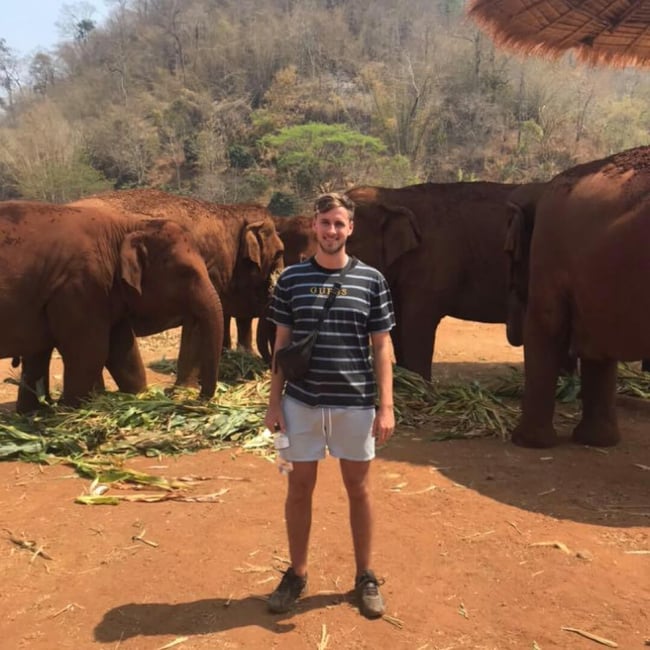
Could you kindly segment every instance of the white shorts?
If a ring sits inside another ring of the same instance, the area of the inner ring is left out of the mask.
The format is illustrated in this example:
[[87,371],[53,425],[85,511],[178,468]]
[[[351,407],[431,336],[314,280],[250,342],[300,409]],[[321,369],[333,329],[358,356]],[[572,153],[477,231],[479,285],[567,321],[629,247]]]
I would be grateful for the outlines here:
[[281,403],[286,426],[286,433],[289,439],[289,446],[279,452],[283,459],[294,462],[315,461],[325,458],[327,449],[334,458],[356,461],[369,461],[375,457],[375,439],[372,433],[375,412],[375,408],[325,407],[311,407],[286,395]]

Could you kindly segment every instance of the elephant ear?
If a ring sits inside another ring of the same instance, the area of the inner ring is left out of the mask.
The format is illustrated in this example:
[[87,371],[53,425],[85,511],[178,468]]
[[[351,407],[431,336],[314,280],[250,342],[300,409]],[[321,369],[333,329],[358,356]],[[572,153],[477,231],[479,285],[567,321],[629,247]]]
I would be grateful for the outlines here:
[[122,280],[134,289],[140,295],[142,295],[142,272],[146,264],[147,256],[147,249],[141,233],[134,232],[126,235],[122,243],[120,251],[120,275]]
[[521,257],[521,248],[520,244],[521,234],[521,229],[523,214],[521,207],[508,201],[507,206],[511,213],[507,228],[504,246],[504,251],[510,256],[513,261],[520,261]]
[[403,255],[419,246],[422,238],[417,219],[411,210],[402,206],[383,206],[388,210],[388,215],[385,220],[383,230],[384,258],[387,269]]
[[262,252],[259,240],[259,231],[264,225],[264,221],[258,221],[246,225],[241,239],[239,255],[245,259],[249,259],[261,269],[262,263]]
[[507,206],[511,212],[511,216],[509,221],[504,244],[504,250],[510,257],[513,262],[518,263],[525,261],[528,258],[534,225],[534,206],[523,207],[517,203],[508,200]]

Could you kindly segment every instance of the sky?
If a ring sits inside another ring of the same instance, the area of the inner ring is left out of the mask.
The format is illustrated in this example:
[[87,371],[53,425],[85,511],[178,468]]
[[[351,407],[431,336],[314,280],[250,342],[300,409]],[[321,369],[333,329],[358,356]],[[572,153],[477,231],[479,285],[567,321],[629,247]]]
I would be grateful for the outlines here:
[[[62,18],[61,10],[65,4],[71,7],[80,4],[75,0],[1,0],[0,19],[0,38],[4,38],[8,46],[20,57],[32,54],[38,49],[49,49],[65,38],[61,36],[56,25]],[[92,5],[96,10],[92,17],[97,22],[101,22],[108,10],[103,0],[85,0],[86,4]]]

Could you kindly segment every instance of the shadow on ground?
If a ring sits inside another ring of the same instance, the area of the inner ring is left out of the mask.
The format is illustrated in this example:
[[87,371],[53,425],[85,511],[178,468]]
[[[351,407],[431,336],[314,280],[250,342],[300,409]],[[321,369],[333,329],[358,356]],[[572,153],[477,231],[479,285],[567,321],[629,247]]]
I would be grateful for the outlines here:
[[293,631],[297,625],[287,621],[297,615],[310,610],[349,604],[349,594],[317,594],[301,598],[294,609],[286,614],[270,614],[266,607],[266,598],[259,596],[250,596],[240,599],[215,598],[175,604],[157,603],[138,604],[134,603],[125,604],[108,611],[94,630],[95,640],[102,642],[119,642],[135,636],[156,636],[163,635],[190,636],[222,632],[229,629],[251,626],[259,626],[270,631],[281,634]]
[[556,518],[597,525],[622,527],[647,525],[650,514],[649,490],[650,484],[650,431],[648,412],[645,405],[634,404],[632,408],[623,404],[619,409],[623,439],[615,448],[599,449],[571,444],[569,439],[571,426],[565,426],[561,432],[562,442],[556,448],[542,450],[522,448],[496,437],[434,441],[437,431],[423,429],[398,431],[390,443],[378,452],[378,456],[384,459],[434,467],[452,481],[499,502]]

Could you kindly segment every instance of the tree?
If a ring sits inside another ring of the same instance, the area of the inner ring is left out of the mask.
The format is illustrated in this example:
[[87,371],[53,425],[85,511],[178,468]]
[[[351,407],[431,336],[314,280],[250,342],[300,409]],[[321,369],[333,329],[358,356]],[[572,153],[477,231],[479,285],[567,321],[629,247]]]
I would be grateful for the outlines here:
[[264,136],[259,142],[266,159],[275,169],[280,180],[286,182],[296,194],[305,198],[326,187],[342,188],[349,184],[375,175],[390,159],[386,154],[386,146],[378,139],[358,132],[343,124],[328,125],[318,122],[284,128],[277,134]]
[[32,59],[29,68],[29,72],[31,87],[36,94],[45,95],[50,87],[54,85],[56,76],[54,62],[51,56],[44,52],[37,52]]
[[14,94],[20,86],[20,81],[18,67],[18,60],[13,50],[7,44],[5,38],[0,38],[0,86],[4,91],[6,95],[6,100],[0,96],[0,107],[6,108],[9,114],[13,116],[14,104]]
[[51,102],[46,101],[35,105],[21,117],[19,124],[14,128],[6,128],[0,132],[0,166],[5,166],[13,180],[16,191],[24,198],[56,202],[70,201],[86,194],[109,188],[106,179],[89,165],[79,132],[71,126]]
[[95,22],[92,18],[96,11],[95,7],[90,3],[83,0],[72,4],[63,4],[60,13],[60,19],[55,23],[61,35],[70,37],[77,43],[81,44],[86,42],[90,33],[94,30],[96,26]]
[[159,152],[160,145],[155,127],[145,119],[120,105],[107,111],[87,129],[87,147],[90,158],[94,167],[99,170],[118,187],[146,185],[149,172]]

